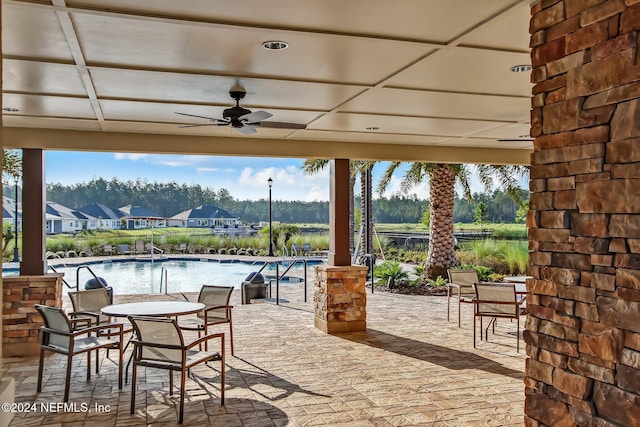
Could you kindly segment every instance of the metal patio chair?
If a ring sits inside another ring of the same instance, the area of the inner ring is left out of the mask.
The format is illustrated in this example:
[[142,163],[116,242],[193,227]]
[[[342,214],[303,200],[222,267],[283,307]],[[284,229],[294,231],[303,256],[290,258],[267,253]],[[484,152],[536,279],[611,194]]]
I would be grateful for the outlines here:
[[[232,357],[234,353],[232,311],[233,306],[229,305],[230,298],[234,288],[221,286],[207,285],[203,285],[198,296],[198,302],[202,303],[206,306],[203,311],[198,313],[196,317],[189,317],[180,322],[180,329],[186,330],[197,331],[200,338],[202,331],[207,335],[211,326],[227,323],[229,324],[229,334],[231,353]],[[205,350],[207,350],[207,344],[205,341]]]
[[476,346],[476,319],[480,317],[480,330],[482,339],[483,324],[482,317],[490,317],[491,319],[485,330],[485,340],[488,340],[488,331],[491,326],[495,334],[495,324],[497,318],[516,319],[517,352],[519,352],[519,336],[520,316],[524,313],[522,303],[525,301],[517,296],[514,284],[496,283],[474,283],[475,297],[473,301],[475,309],[474,312],[474,349]]
[[474,269],[449,269],[447,270],[449,281],[446,285],[447,289],[447,321],[450,321],[450,302],[452,295],[456,295],[458,302],[458,327],[461,327],[461,302],[471,302],[475,295],[474,284],[479,282],[477,271]]
[[[111,288],[99,288],[80,291],[67,292],[72,303],[73,311],[68,315],[73,319],[85,319],[89,321],[91,325],[98,325],[108,323],[121,323],[113,320],[110,316],[102,315],[102,308],[109,305],[113,304],[113,296]],[[123,335],[133,331],[132,326],[127,323],[122,323],[123,327]],[[102,336],[110,336],[109,330],[98,332]]]
[[[128,316],[135,330],[134,346],[130,413],[134,414],[135,410],[137,371],[138,366],[169,370],[169,394],[173,396],[173,371],[181,372],[179,407],[179,423],[183,423],[184,411],[185,380],[190,369],[199,364],[211,361],[221,361],[220,375],[221,379],[220,390],[221,405],[224,405],[225,367],[224,333],[206,335],[186,345],[180,327],[175,319],[152,317]],[[198,351],[192,349],[215,338],[220,338],[220,352]]]
[[[60,308],[41,305],[34,306],[43,318],[44,324],[41,328],[41,343],[37,387],[37,392],[41,392],[45,350],[46,351],[67,355],[67,362],[63,402],[68,402],[73,355],[87,353],[87,382],[91,377],[91,351],[96,350],[96,373],[99,369],[99,349],[118,349],[118,387],[122,390],[123,340],[123,329],[122,324],[104,324],[78,328],[78,325],[89,325],[88,319],[81,319],[71,320]],[[119,336],[118,340],[101,336],[100,332],[110,330],[112,336]],[[97,335],[92,336],[93,332]]]

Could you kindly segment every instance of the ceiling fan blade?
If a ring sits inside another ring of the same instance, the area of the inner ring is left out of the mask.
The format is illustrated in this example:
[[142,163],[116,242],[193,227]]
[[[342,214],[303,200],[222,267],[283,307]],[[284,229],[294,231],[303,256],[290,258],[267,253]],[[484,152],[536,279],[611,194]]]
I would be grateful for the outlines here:
[[238,119],[248,124],[253,124],[269,118],[273,116],[272,114],[265,111],[257,111],[238,117]]
[[216,123],[209,123],[207,124],[198,124],[188,125],[178,126],[178,128],[187,128],[195,127],[214,126],[218,126],[222,124]]
[[256,126],[259,126],[265,128],[269,128],[290,129],[306,129],[306,124],[296,123],[283,122],[271,121],[261,121],[263,122],[253,124]]
[[247,135],[253,134],[257,132],[255,128],[252,126],[245,124],[243,126],[235,128],[236,129],[240,132]]
[[175,113],[180,115],[192,117],[206,119],[215,122],[220,122],[224,121],[224,120],[211,117],[196,115],[178,112],[175,112]]

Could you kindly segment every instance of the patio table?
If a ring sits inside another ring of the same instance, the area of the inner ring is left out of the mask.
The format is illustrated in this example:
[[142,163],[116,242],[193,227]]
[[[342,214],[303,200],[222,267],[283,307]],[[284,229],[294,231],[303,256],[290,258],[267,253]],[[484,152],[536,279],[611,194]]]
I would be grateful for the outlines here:
[[115,304],[103,307],[101,311],[105,315],[116,317],[137,316],[168,317],[187,315],[199,312],[206,307],[203,303],[196,302],[174,301],[149,301],[147,302],[138,302]]

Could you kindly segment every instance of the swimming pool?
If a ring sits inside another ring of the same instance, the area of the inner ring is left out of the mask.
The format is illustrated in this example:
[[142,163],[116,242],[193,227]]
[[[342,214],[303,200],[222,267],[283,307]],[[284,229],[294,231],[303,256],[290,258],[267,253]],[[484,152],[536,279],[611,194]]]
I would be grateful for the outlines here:
[[[109,286],[113,287],[115,294],[136,294],[157,293],[161,292],[161,277],[166,273],[166,280],[168,292],[198,292],[203,284],[240,287],[242,282],[250,273],[258,271],[262,266],[263,262],[223,261],[207,259],[199,260],[190,260],[173,259],[152,262],[131,260],[123,261],[104,261],[96,263],[85,264],[98,276],[105,279]],[[80,289],[84,289],[85,282],[93,278],[90,272],[85,268],[81,268],[78,275],[78,265],[68,266],[58,266],[52,264],[57,272],[64,273],[64,280],[75,289],[78,276],[80,284]],[[291,283],[298,282],[294,277],[303,277],[304,271],[304,264],[300,263],[293,266],[287,275],[293,277]],[[261,273],[268,279],[275,277],[275,264],[266,267]],[[285,261],[279,265],[280,275],[289,264]],[[308,266],[321,264],[317,261],[308,261]],[[67,293],[70,289],[63,285],[63,292]],[[280,284],[288,284],[286,280]]]

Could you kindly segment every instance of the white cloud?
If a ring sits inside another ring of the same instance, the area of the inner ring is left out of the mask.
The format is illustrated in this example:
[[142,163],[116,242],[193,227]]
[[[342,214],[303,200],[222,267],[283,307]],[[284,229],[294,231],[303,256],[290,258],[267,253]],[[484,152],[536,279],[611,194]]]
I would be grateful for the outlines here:
[[256,169],[249,167],[243,168],[238,178],[239,185],[255,188],[268,188],[267,182],[270,177],[273,181],[272,190],[274,199],[279,200],[328,200],[329,196],[329,175],[328,171],[322,171],[313,175],[305,175],[301,169],[294,165],[290,165],[285,167],[270,167],[262,169]]
[[137,161],[146,157],[147,157],[151,156],[149,154],[137,153],[114,153],[114,159],[118,160],[122,160]]
[[216,172],[218,172],[222,171],[218,168],[206,167],[197,167],[196,170],[199,173]]

